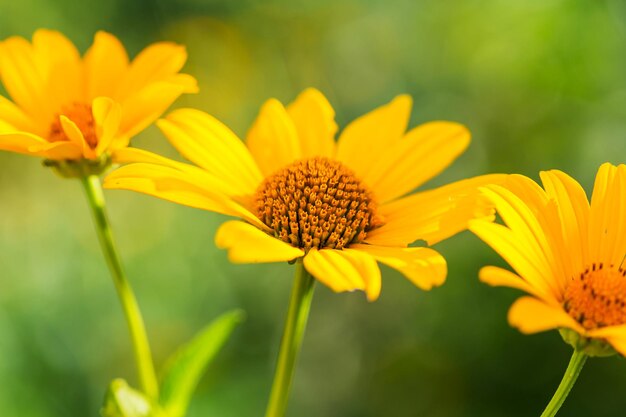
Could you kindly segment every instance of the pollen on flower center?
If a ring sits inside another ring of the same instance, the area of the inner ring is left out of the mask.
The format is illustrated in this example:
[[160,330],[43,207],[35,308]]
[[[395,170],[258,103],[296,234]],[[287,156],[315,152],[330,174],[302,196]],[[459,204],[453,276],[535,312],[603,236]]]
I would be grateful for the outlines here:
[[75,124],[84,136],[86,143],[92,148],[96,148],[98,141],[95,129],[95,122],[93,117],[91,105],[79,102],[75,102],[64,107],[60,113],[55,115],[54,119],[50,127],[48,138],[50,142],[68,141],[70,140],[65,133],[61,124],[60,117],[61,115],[65,116]]
[[587,329],[593,329],[601,327],[626,324],[626,269],[611,267],[607,268],[601,263],[597,264],[593,263],[591,268],[587,269],[577,277],[573,278],[566,289],[564,300],[564,307],[567,313]]
[[370,230],[381,225],[381,221],[376,215],[376,204],[370,190],[347,168],[339,162],[320,157],[297,161],[266,178],[257,190],[254,202],[257,216],[274,231],[274,236],[285,242],[307,251],[313,248],[330,248],[341,249],[352,243],[362,242]]

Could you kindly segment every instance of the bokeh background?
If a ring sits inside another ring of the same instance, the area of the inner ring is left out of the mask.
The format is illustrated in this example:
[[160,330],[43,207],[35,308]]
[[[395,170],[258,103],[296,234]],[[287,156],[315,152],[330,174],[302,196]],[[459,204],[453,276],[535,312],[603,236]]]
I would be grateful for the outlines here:
[[[626,3],[620,0],[419,0],[390,1],[218,0],[114,0],[80,3],[73,0],[0,0],[0,38],[16,35],[28,37],[40,26],[63,31],[84,51],[101,28],[119,35],[133,56],[144,46],[160,39],[187,44],[189,60],[185,70],[198,78],[202,93],[179,100],[175,106],[194,106],[217,116],[243,137],[262,102],[271,96],[287,102],[308,85],[320,88],[335,106],[340,126],[401,93],[410,93],[415,101],[411,125],[439,118],[465,123],[474,135],[470,149],[429,187],[473,175],[492,172],[517,172],[538,179],[539,170],[559,168],[573,175],[589,190],[601,162],[626,162]],[[519,292],[481,285],[476,276],[481,265],[503,263],[476,238],[467,232],[436,246],[449,260],[449,278],[443,287],[424,293],[385,267],[381,300],[369,304],[361,293],[337,295],[318,285],[289,409],[289,416],[393,417],[520,416],[539,415],[560,380],[571,352],[555,331],[526,337],[507,325],[506,311]],[[37,160],[4,152],[0,156],[0,409],[3,416],[38,417],[96,416],[108,381],[120,376],[137,385],[125,324],[101,254],[79,182],[57,178]],[[248,319],[236,332],[198,387],[189,416],[256,417],[264,412],[292,279],[290,265],[231,265],[212,239],[224,217],[127,192],[107,191],[106,196],[122,254],[142,308],[158,365],[200,328],[227,309],[243,308]],[[616,357],[590,360],[560,414],[568,416],[619,416],[626,410],[626,360]],[[133,141],[136,146],[178,157],[157,129],[150,128]]]

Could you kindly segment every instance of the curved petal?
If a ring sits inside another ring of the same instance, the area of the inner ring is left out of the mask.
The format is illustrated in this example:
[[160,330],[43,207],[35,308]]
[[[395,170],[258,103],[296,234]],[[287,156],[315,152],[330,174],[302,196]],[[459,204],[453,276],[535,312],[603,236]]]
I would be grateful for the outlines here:
[[366,238],[366,242],[376,245],[391,246],[405,246],[419,239],[425,240],[428,244],[432,245],[466,229],[469,220],[477,218],[491,221],[495,218],[493,204],[478,192],[478,187],[483,185],[503,183],[508,177],[503,174],[492,174],[459,181],[431,190],[420,193],[383,205],[379,209],[379,213],[384,219],[385,225],[369,232]]
[[300,94],[293,103],[287,107],[287,111],[296,129],[301,149],[301,155],[304,159],[316,156],[333,157],[335,152],[335,142],[334,137],[337,131],[337,125],[334,119],[335,115],[335,111],[322,93],[315,89],[309,88]]
[[96,149],[96,154],[100,155],[108,149],[117,133],[121,122],[121,106],[108,97],[99,97],[94,99],[92,105],[92,110],[98,143]]
[[[479,278],[482,282],[492,286],[503,286],[518,289],[535,296],[538,298],[542,298],[541,294],[531,285],[521,277],[503,268],[492,266],[486,266],[481,269],[479,273]],[[548,301],[555,301],[553,300],[545,300]]]
[[561,300],[561,295],[555,282],[556,279],[543,266],[547,262],[541,258],[534,255],[534,251],[529,248],[519,240],[519,236],[504,226],[487,222],[482,220],[472,220],[469,224],[469,229],[499,254],[512,268],[541,294],[541,298],[551,300]]
[[444,283],[447,273],[447,265],[445,260],[439,253],[432,249],[423,247],[411,248],[401,248],[359,244],[350,245],[350,248],[367,253],[380,262],[388,266],[397,270],[401,273],[415,285],[424,290],[429,290]]
[[142,50],[132,62],[129,67],[125,77],[119,85],[117,93],[115,97],[122,102],[127,97],[143,89],[150,84],[155,82],[159,82],[176,73],[182,68],[187,58],[186,50],[184,46],[169,42],[160,42],[151,45]]
[[95,36],[93,44],[87,51],[84,57],[84,66],[85,70],[87,99],[89,100],[99,96],[106,96],[115,98],[116,87],[127,71],[129,63],[129,59],[126,50],[118,38],[104,31],[98,31]]
[[567,314],[561,306],[551,305],[532,297],[527,296],[517,299],[509,310],[508,319],[511,326],[518,328],[522,333],[529,334],[562,327],[570,328],[584,335],[585,331],[580,324]]
[[37,157],[39,155],[29,149],[35,147],[39,147],[48,143],[47,141],[37,136],[24,132],[13,132],[11,133],[0,134],[0,149],[2,150],[26,154],[32,154]]
[[208,174],[204,171],[197,167],[184,163],[172,160],[151,152],[137,148],[127,147],[115,151],[113,154],[114,161],[121,164],[138,163],[155,164],[173,168],[180,171],[197,173],[197,175]]
[[381,291],[382,285],[381,273],[375,258],[362,251],[348,248],[341,251],[341,255],[347,258],[351,263],[359,272],[365,283],[365,290],[368,301],[375,301],[379,296]]
[[253,194],[263,178],[255,162],[246,147],[236,135],[227,127],[216,119],[201,111],[190,109],[180,109],[169,114],[166,119],[160,120],[156,123],[170,141],[183,156],[217,177],[221,179],[233,189],[233,194],[245,195]]
[[215,243],[218,248],[228,250],[228,257],[231,262],[238,263],[258,263],[271,262],[290,261],[304,256],[304,252],[300,249],[292,246],[264,232],[251,224],[236,220],[226,222],[219,227],[215,237]]
[[410,96],[400,94],[389,103],[374,110],[358,118],[348,125],[340,135],[337,147],[337,159],[344,163],[353,170],[361,178],[365,176],[370,168],[384,151],[402,138],[408,125],[412,103]]
[[[527,205],[513,193],[500,185],[492,185],[480,189],[496,206],[497,211],[509,229],[515,234],[517,246],[524,249],[537,263],[538,268],[547,272],[547,276],[553,278],[547,283],[558,292],[564,291],[567,279],[573,275],[565,273],[570,262],[563,262],[560,251],[554,249],[552,242],[561,239],[561,232],[560,221],[546,232],[541,222]],[[549,240],[549,230],[556,227],[558,236]]]
[[50,143],[39,137],[25,132],[15,132],[17,133],[0,134],[0,150],[4,150],[33,156],[37,156],[55,160],[70,159],[79,159],[82,155],[82,151],[80,147],[74,143],[70,142],[56,142]]
[[114,171],[105,178],[104,184],[105,188],[132,190],[185,205],[242,218],[263,230],[270,230],[260,220],[244,207],[224,194],[217,191],[217,185],[209,174],[201,175],[196,172],[184,172],[168,166],[142,163],[134,163],[120,168]]
[[392,200],[408,193],[440,173],[465,151],[470,142],[470,133],[462,124],[440,121],[423,124],[409,131],[403,139],[390,146],[375,158],[371,165],[363,175],[362,180],[370,186],[381,203]]
[[172,160],[142,149],[126,147],[117,150],[112,153],[112,158],[114,162],[121,164],[141,163],[158,165],[171,168],[178,171],[189,174],[193,181],[199,184],[207,184],[214,191],[219,192],[230,197],[232,191],[230,187],[220,179],[197,167],[196,166]]
[[61,126],[65,135],[69,140],[71,142],[81,149],[83,155],[87,157],[93,157],[93,150],[89,146],[86,141],[83,134],[80,130],[75,123],[65,116],[61,114],[59,117]]
[[[313,275],[318,280],[336,292],[340,292],[358,290],[365,290],[368,282],[376,280],[362,275],[364,269],[361,264],[362,256],[357,260],[356,256],[347,255],[340,250],[328,249],[317,250],[312,248],[304,258],[304,265],[307,271]],[[373,273],[372,267],[368,267],[369,274]],[[371,293],[375,294],[375,290]]]
[[262,172],[266,176],[302,157],[302,153],[295,126],[281,103],[275,99],[270,99],[263,105],[257,118],[248,133],[246,139],[246,144]]

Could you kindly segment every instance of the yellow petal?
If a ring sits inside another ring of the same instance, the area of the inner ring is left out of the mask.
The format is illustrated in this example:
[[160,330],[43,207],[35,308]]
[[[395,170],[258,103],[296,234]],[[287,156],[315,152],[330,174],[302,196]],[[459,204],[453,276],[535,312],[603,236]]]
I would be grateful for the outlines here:
[[33,34],[33,48],[39,59],[40,64],[46,72],[46,80],[49,95],[47,99],[57,107],[70,103],[85,100],[84,77],[80,55],[73,43],[58,31],[39,29]]
[[17,131],[19,130],[17,128],[12,125],[1,119],[0,120],[0,134],[13,133]]
[[26,131],[30,133],[37,134],[41,133],[36,127],[28,116],[18,107],[14,103],[2,96],[0,96],[0,120],[5,123],[3,130],[6,131]]
[[509,323],[514,327],[518,328],[522,333],[529,334],[562,327],[572,329],[584,335],[584,328],[565,312],[561,306],[548,304],[533,297],[522,297],[514,302],[509,311],[508,316]]
[[508,176],[500,174],[491,174],[455,182],[429,191],[415,194],[381,206],[379,212],[386,224],[368,233],[366,242],[377,245],[390,246],[405,246],[419,239],[427,241],[430,246],[467,228],[468,221],[477,217],[491,221],[494,217],[493,204],[478,192],[478,187],[487,184],[503,183]]
[[353,266],[358,270],[360,275],[363,279],[365,284],[365,290],[368,301],[375,301],[380,295],[382,284],[381,273],[376,261],[376,259],[363,251],[348,248],[340,251],[340,254],[350,261]]
[[626,201],[624,195],[626,191],[626,180],[623,169],[607,163],[601,166],[597,174],[591,201],[589,229],[589,239],[590,259],[596,262],[602,262],[608,265],[619,265],[623,262],[626,250],[624,235],[625,230],[624,223],[624,214],[626,210]]
[[[179,85],[166,82],[157,82],[149,85],[145,88],[126,99],[122,105],[122,120],[120,128],[120,135],[130,139],[135,135],[140,132],[162,115],[165,111],[184,91],[183,87]],[[119,143],[114,147],[119,148],[127,145],[127,143]]]
[[98,31],[95,36],[93,44],[86,53],[84,58],[84,62],[86,81],[87,99],[89,100],[99,96],[107,96],[115,99],[116,87],[123,78],[128,68],[129,62],[127,53],[123,45],[115,36],[103,31]]
[[121,106],[110,98],[104,97],[98,97],[93,100],[92,106],[92,110],[98,143],[96,149],[96,154],[99,155],[108,150],[108,149],[117,133],[118,132],[121,120]]
[[41,146],[46,144],[48,142],[43,139],[34,135],[24,132],[16,132],[12,133],[0,134],[0,149],[2,150],[26,154],[32,154],[34,153],[29,149],[34,146]]
[[573,179],[561,171],[554,170],[546,172],[541,172],[540,174],[547,196],[556,202],[562,227],[564,245],[569,255],[568,262],[564,263],[565,271],[565,276],[574,276],[574,274],[583,270],[589,261],[589,256],[587,248],[587,228],[590,208],[585,192],[581,186]]
[[212,176],[199,170],[184,172],[168,166],[142,163],[134,163],[117,169],[107,176],[104,183],[105,188],[130,190],[140,192],[180,204],[242,218],[247,221],[264,230],[269,230],[260,220],[244,207],[231,199],[225,194],[218,191],[217,184]]
[[212,187],[213,191],[219,192],[230,197],[232,191],[227,184],[220,179],[197,167],[192,165],[172,160],[142,149],[126,147],[117,150],[112,153],[112,160],[119,164],[142,163],[159,165],[171,168],[189,175],[190,180],[198,184],[202,184],[208,187]]
[[178,73],[164,78],[162,81],[179,85],[183,88],[183,93],[198,93],[199,89],[197,80],[192,76],[188,74]]
[[0,43],[0,74],[3,84],[15,103],[23,109],[26,114],[41,120],[46,120],[53,112],[47,99],[50,95],[45,82],[46,74],[34,52],[31,44],[21,37],[11,37]]
[[302,153],[295,126],[284,107],[278,100],[269,99],[262,107],[258,116],[247,135],[246,142],[248,149],[253,156],[263,174],[268,175],[302,157]]
[[345,128],[340,136],[337,149],[337,158],[351,168],[361,178],[366,175],[371,166],[375,163],[383,152],[402,138],[407,127],[411,111],[412,101],[408,95],[402,95],[397,97],[389,103],[374,110],[356,119]]
[[626,215],[623,214],[626,213],[626,165],[620,163],[616,176],[615,194],[616,196],[613,209],[616,213],[614,219],[615,223],[613,227],[615,239],[613,246],[608,255],[609,263],[618,264],[619,261],[623,267],[626,255]]
[[492,286],[504,286],[521,290],[537,297],[541,299],[541,294],[538,293],[534,287],[527,282],[521,277],[505,269],[493,266],[486,266],[481,269],[479,273],[479,277],[482,282]]
[[452,163],[466,149],[470,142],[470,132],[462,125],[450,122],[438,121],[424,124],[409,131],[403,139],[390,146],[377,155],[363,175],[362,180],[371,187],[379,201],[383,203],[404,195],[437,175]]
[[80,148],[82,152],[85,156],[90,153],[91,150],[85,140],[83,134],[74,122],[73,122],[65,116],[59,116],[61,125],[65,135],[70,141]]
[[[551,245],[552,241],[546,235],[541,223],[530,208],[514,194],[502,186],[496,185],[490,185],[480,190],[496,205],[496,210],[515,237],[517,246],[527,252],[529,257],[534,260],[538,269],[546,272],[545,276],[553,278],[547,283],[558,293],[563,292],[566,284],[566,279],[570,278],[572,274],[565,274],[565,266],[559,253]],[[559,227],[559,235],[555,239],[561,239]]]
[[155,82],[159,82],[176,73],[182,68],[187,58],[187,54],[184,47],[170,42],[158,42],[147,47],[137,55],[130,65],[125,78],[120,84],[116,96],[118,100],[123,100],[127,97],[143,89],[150,84]]
[[181,109],[170,113],[166,119],[159,120],[157,124],[170,141],[182,155],[215,176],[223,180],[232,190],[232,195],[249,195],[253,194],[263,178],[254,160],[241,140],[227,127],[216,119],[201,111],[190,109]]
[[300,249],[294,247],[276,238],[271,236],[252,225],[241,221],[234,220],[228,221],[221,225],[216,234],[215,239],[216,247],[228,250],[228,257],[231,262],[238,263],[257,263],[270,262],[291,261],[300,257],[304,256],[304,252]]
[[556,300],[561,298],[556,281],[557,279],[550,274],[550,271],[544,268],[545,260],[533,255],[534,251],[520,241],[519,235],[515,234],[509,229],[501,225],[491,223],[481,220],[473,220],[469,222],[470,230],[491,247],[522,277],[531,285],[536,288],[542,299]]
[[357,290],[365,290],[366,286],[365,278],[361,274],[359,266],[354,263],[352,256],[345,256],[340,250],[328,249],[317,250],[312,248],[304,258],[304,265],[306,270],[310,273],[318,280],[336,292],[352,291]]
[[388,247],[371,245],[357,244],[349,246],[350,248],[367,253],[380,262],[399,271],[415,285],[424,290],[429,290],[435,286],[439,286],[444,283],[447,273],[447,265],[445,260],[439,253],[432,249],[423,247],[409,248]]
[[337,131],[337,125],[334,120],[335,114],[334,110],[324,95],[316,89],[310,88],[300,94],[295,101],[287,107],[287,111],[296,129],[301,149],[301,154],[302,158],[308,158],[318,156],[333,157],[335,152],[335,143],[334,136]]
[[0,150],[4,150],[34,156],[45,157],[45,158],[58,160],[65,159],[79,159],[82,155],[82,150],[75,143],[69,142],[58,142],[50,143],[39,137],[25,132],[15,132],[17,133],[0,134]]
[[194,166],[169,159],[151,152],[137,148],[128,147],[117,150],[113,153],[114,161],[121,164],[136,163],[143,163],[161,165],[173,168],[182,171],[192,171],[200,174],[205,172]]

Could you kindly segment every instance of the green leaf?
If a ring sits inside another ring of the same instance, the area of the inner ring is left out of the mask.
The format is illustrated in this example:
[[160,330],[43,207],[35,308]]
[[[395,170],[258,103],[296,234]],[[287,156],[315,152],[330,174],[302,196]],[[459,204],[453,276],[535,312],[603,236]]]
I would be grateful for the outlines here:
[[111,382],[105,398],[103,407],[100,414],[104,417],[158,417],[163,416],[162,412],[159,407],[152,404],[149,399],[140,392],[130,387],[124,379],[116,379]]
[[228,339],[237,324],[243,321],[244,313],[239,309],[223,314],[206,327],[188,343],[180,348],[167,362],[161,382],[161,404],[167,413],[168,417],[181,417],[185,415],[193,392],[206,369]]

